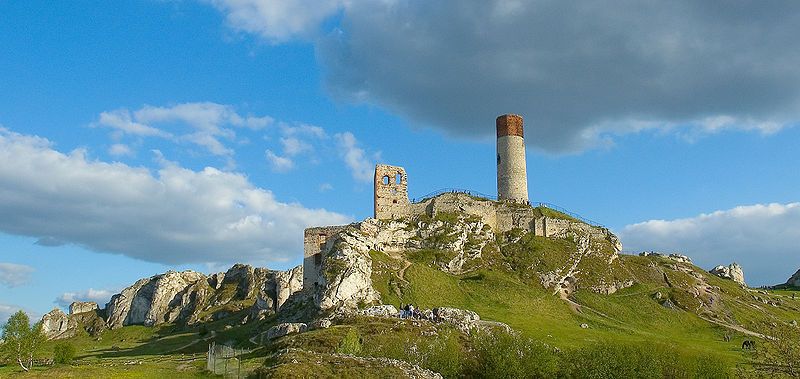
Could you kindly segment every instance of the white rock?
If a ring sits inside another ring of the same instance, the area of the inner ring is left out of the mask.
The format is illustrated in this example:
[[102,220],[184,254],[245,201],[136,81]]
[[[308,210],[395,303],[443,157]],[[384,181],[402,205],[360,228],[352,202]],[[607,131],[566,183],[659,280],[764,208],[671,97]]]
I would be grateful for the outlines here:
[[732,280],[741,285],[746,285],[744,277],[744,273],[742,267],[735,262],[727,266],[720,265],[710,270],[710,273],[719,276],[719,277]]
[[796,287],[800,287],[800,268],[797,272],[788,279],[786,284],[789,286]]
[[303,266],[300,265],[292,269],[285,271],[279,271],[275,273],[276,297],[275,304],[276,308],[275,311],[279,311],[281,307],[290,296],[296,292],[302,290],[303,280]]
[[68,317],[64,312],[57,308],[56,308],[42,316],[42,329],[43,333],[47,339],[59,339],[72,337],[77,333],[77,323]]
[[304,323],[282,323],[272,327],[265,332],[265,335],[268,340],[272,340],[289,334],[297,333],[301,333],[307,330],[307,325]]
[[384,304],[382,305],[378,305],[367,308],[360,312],[364,315],[374,317],[395,317],[400,313],[393,305],[389,304]]
[[676,253],[672,253],[674,254],[669,254],[668,258],[678,262],[691,264],[692,263],[692,259],[688,256]]
[[180,305],[187,305],[190,296],[183,291],[200,280],[206,280],[205,275],[192,271],[176,272],[170,271],[166,273],[137,281],[134,285],[125,289],[119,294],[113,296],[106,308],[108,325],[113,329],[126,325],[142,324],[149,326],[175,321],[180,315]]
[[480,320],[480,317],[474,311],[445,307],[440,307],[433,310],[435,317],[442,321],[450,323],[454,325],[463,332],[467,332],[474,327],[476,322]]
[[93,302],[73,302],[69,307],[69,313],[70,315],[88,312],[92,312],[98,309],[97,303]]

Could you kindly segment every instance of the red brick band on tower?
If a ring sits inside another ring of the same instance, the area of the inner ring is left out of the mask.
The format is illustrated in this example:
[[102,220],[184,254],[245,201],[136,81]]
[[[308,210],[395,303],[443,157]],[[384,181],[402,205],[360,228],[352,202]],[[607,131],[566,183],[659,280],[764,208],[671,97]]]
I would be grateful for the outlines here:
[[518,136],[524,138],[523,131],[523,119],[521,116],[514,114],[506,114],[500,116],[496,118],[496,125],[497,137],[510,136]]

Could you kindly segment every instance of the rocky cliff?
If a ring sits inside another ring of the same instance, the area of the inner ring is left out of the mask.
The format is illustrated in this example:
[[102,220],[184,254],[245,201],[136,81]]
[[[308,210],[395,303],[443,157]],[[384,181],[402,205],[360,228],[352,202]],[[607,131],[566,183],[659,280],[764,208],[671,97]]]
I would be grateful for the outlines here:
[[99,309],[97,304],[89,302],[76,302],[70,305],[70,315],[56,308],[42,318],[45,335],[50,339],[70,338],[82,329],[94,335],[107,328],[113,329],[128,325],[141,325],[150,326],[168,323],[194,324],[219,319],[239,311],[250,309],[253,316],[244,321],[258,319],[277,312],[290,297],[302,289],[302,266],[285,271],[276,271],[240,264],[236,264],[225,272],[208,275],[192,271],[176,272],[172,271],[139,280],[112,297],[104,309]]

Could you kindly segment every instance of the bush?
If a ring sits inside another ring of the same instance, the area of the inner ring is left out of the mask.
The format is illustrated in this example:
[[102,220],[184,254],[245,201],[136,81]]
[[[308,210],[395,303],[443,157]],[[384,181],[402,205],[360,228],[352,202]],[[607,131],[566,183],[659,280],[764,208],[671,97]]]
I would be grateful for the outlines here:
[[549,378],[556,377],[559,371],[558,358],[554,350],[545,344],[518,335],[505,332],[477,332],[472,339],[475,357],[467,373],[467,377],[502,378]]
[[340,343],[337,349],[337,353],[345,354],[358,355],[362,350],[362,341],[360,336],[358,332],[355,328],[350,328],[345,336]]
[[604,343],[574,350],[565,355],[562,364],[563,376],[577,378],[726,378],[730,375],[720,360],[712,356],[692,355],[682,352],[671,346],[655,344],[622,344]]
[[55,345],[54,350],[54,362],[57,364],[70,364],[73,362],[75,354],[75,349],[73,345],[69,343],[63,342]]

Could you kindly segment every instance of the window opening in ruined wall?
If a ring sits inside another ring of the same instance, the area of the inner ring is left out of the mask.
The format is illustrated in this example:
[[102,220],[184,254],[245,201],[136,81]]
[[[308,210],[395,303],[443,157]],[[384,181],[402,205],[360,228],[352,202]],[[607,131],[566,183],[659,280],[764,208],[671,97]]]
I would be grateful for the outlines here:
[[402,179],[402,175],[399,173],[397,173],[396,176],[396,184],[401,184]]
[[388,185],[389,183],[389,176],[384,176],[383,179],[383,183],[384,185]]

